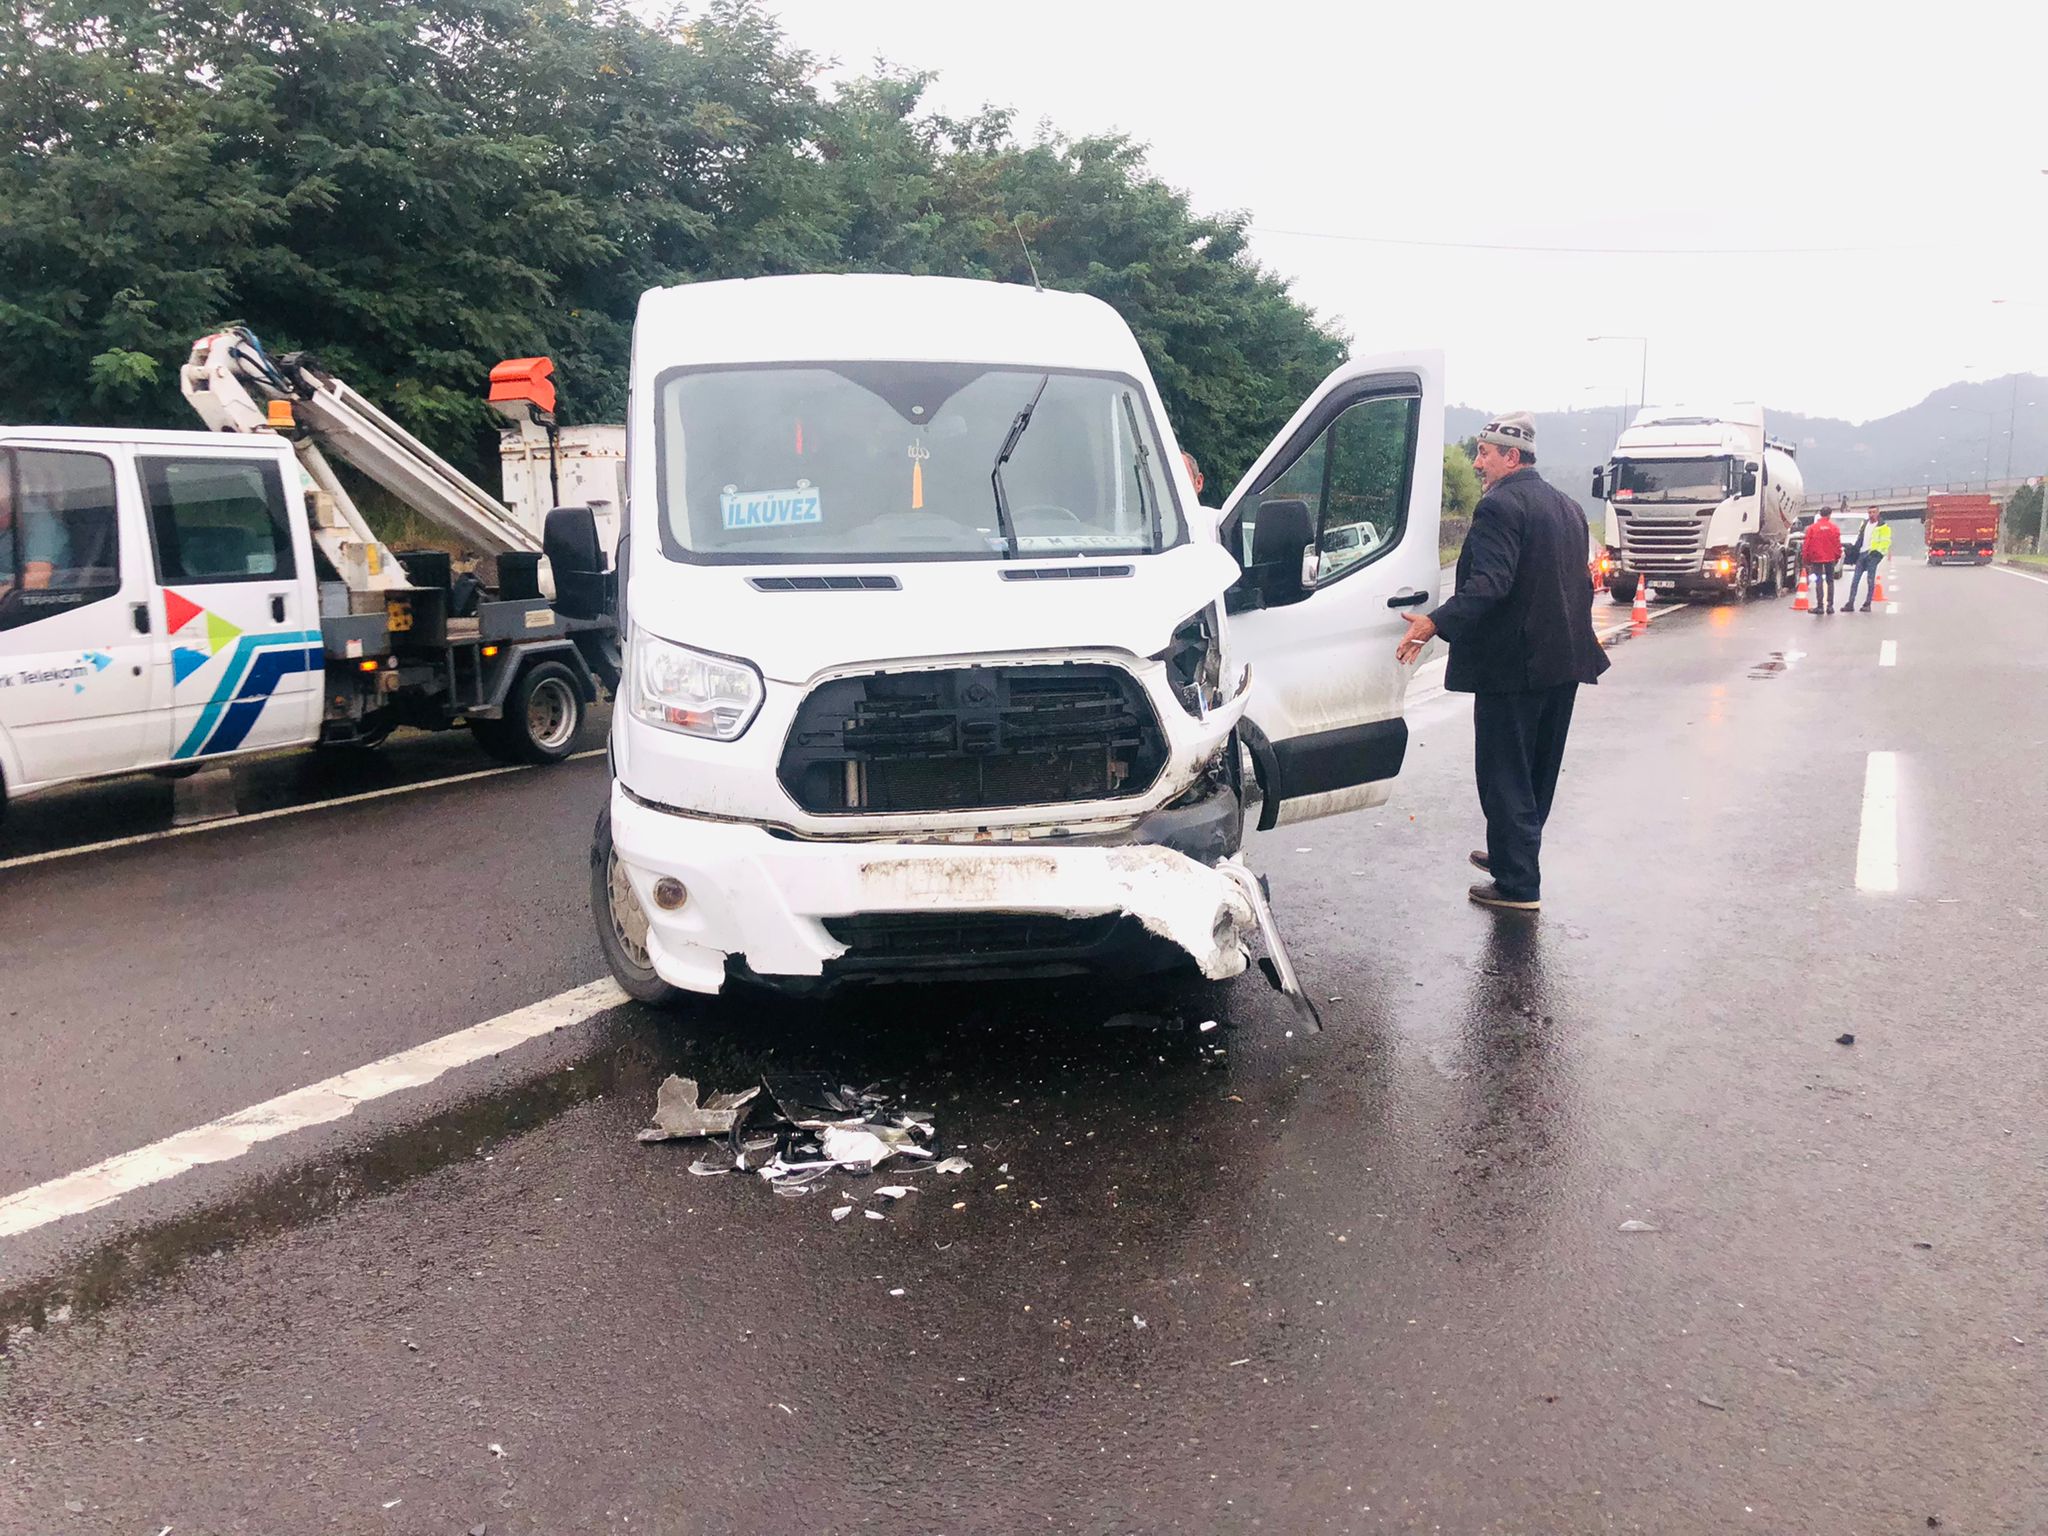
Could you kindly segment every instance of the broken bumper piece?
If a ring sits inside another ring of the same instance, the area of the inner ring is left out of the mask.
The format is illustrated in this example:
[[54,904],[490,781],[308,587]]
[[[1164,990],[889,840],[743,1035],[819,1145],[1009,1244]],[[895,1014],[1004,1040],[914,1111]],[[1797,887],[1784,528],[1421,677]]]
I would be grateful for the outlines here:
[[[654,970],[672,986],[703,994],[720,991],[734,962],[763,980],[820,978],[852,948],[844,934],[862,941],[884,918],[908,930],[923,919],[959,919],[963,945],[974,945],[975,919],[1131,919],[1146,933],[1184,950],[1205,977],[1221,980],[1241,973],[1248,964],[1246,941],[1261,925],[1241,876],[1159,846],[1097,847],[806,841],[777,836],[758,826],[700,819],[642,805],[614,785],[610,821],[616,851],[648,920],[648,953]],[[656,881],[679,881],[684,899],[664,905],[655,900]],[[972,964],[974,951],[955,947],[963,964]]]

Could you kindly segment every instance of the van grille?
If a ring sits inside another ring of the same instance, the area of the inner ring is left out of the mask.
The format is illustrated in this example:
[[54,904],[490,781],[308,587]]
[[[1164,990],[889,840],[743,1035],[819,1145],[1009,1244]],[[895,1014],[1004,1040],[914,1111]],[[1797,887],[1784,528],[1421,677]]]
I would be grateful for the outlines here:
[[1120,798],[1143,794],[1166,763],[1166,743],[1155,713],[1136,678],[1119,668],[1101,665],[1045,665],[996,668],[962,668],[834,679],[815,688],[800,705],[782,754],[778,778],[800,807],[813,814],[953,811]]
[[1673,516],[1648,516],[1641,509],[1621,515],[1621,531],[1625,566],[1631,571],[1649,574],[1694,574],[1699,571],[1709,513],[1704,515],[1689,513]]

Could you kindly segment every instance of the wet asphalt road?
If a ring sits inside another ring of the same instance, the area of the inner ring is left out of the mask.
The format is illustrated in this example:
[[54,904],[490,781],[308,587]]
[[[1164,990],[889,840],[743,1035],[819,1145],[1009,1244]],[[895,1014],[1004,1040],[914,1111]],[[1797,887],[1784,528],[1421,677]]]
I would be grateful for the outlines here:
[[[1081,985],[881,992],[830,1007],[723,1005],[669,1020],[632,1007],[1,1247],[0,1532],[1006,1531],[1905,1532],[2026,1533],[2048,1528],[2048,1144],[2036,793],[2048,734],[2048,588],[1995,571],[1900,565],[1900,611],[1809,620],[1780,604],[1678,611],[1617,646],[1609,680],[1583,697],[1546,853],[1546,913],[1534,923],[1490,917],[1462,900],[1476,828],[1468,711],[1453,699],[1422,707],[1398,795],[1385,809],[1265,834],[1252,850],[1328,1028],[1311,1037],[1255,978],[1209,993]],[[0,873],[8,1072],[0,1088],[0,1189],[11,1190],[598,976],[582,860],[604,773],[594,760]],[[691,1178],[689,1148],[634,1143],[664,1073],[730,1086],[794,1066],[901,1083],[975,1168],[884,1208],[861,1179],[794,1201],[740,1178]],[[1864,764],[1871,750],[1900,753],[1897,894],[1855,889]],[[1228,1064],[1211,1070],[1184,1031],[1101,1028],[1131,1007],[1228,1023]],[[829,1221],[841,1189],[888,1218]]]

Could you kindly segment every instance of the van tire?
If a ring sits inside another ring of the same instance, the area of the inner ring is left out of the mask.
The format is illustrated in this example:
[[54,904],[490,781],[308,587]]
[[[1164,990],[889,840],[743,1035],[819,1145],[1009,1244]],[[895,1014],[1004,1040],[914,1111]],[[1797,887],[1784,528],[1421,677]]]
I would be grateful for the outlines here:
[[652,968],[645,951],[645,917],[617,865],[607,806],[597,817],[590,854],[590,900],[601,951],[614,978],[630,997],[646,1005],[672,1008],[683,1002],[688,994],[666,982]]
[[572,753],[583,724],[584,704],[581,685],[573,671],[557,661],[538,661],[525,668],[511,687],[500,719],[470,719],[471,734],[487,753],[508,763],[543,765],[561,762]]

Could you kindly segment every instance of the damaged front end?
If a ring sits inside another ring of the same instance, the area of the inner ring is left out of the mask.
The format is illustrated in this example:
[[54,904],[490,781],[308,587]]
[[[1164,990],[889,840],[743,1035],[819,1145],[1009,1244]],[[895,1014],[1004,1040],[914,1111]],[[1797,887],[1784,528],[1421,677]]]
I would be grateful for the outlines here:
[[920,977],[979,979],[1192,968],[1213,981],[1243,973],[1256,943],[1264,946],[1267,972],[1313,1018],[1293,979],[1261,886],[1239,859],[1245,805],[1235,735],[1228,730],[1165,803],[1136,815],[1054,824],[938,829],[891,837],[830,836],[703,815],[653,803],[615,782],[610,810],[599,826],[593,889],[608,955],[625,980],[621,960],[682,991],[714,994],[736,979],[806,994],[874,980]]

